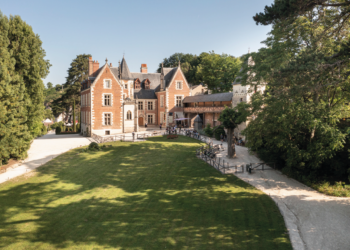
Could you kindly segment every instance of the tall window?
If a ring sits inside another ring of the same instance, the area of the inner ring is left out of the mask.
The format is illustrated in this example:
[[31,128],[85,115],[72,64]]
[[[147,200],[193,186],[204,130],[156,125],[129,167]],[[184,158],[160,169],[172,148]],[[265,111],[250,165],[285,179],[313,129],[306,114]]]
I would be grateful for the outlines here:
[[105,124],[103,125],[111,125],[111,114],[109,113],[105,114],[104,115]]
[[125,84],[125,89],[128,89],[128,84]]
[[148,102],[148,110],[153,110],[153,102]]
[[138,103],[138,110],[143,110],[143,103],[144,102],[140,101]]
[[148,124],[153,124],[153,115],[148,115]]
[[111,106],[111,95],[110,94],[106,94],[105,96],[104,94],[104,106]]
[[132,115],[131,111],[127,111],[127,120],[132,120]]
[[164,122],[166,122],[166,113],[164,113]]
[[176,96],[176,107],[182,107],[182,96]]
[[164,97],[162,94],[160,97],[160,107],[164,107]]
[[108,80],[103,81],[105,82],[105,88],[111,88],[111,82],[112,81]]
[[178,81],[180,82],[177,82],[176,89],[181,90],[182,88],[182,82]]

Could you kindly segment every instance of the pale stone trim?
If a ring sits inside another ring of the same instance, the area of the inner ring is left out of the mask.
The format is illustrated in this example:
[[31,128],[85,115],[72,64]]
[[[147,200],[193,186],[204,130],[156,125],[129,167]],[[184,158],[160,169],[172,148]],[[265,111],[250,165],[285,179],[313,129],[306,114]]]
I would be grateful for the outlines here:
[[176,97],[181,96],[182,97],[181,106],[179,107],[183,107],[183,105],[184,95],[174,95],[174,106],[177,107],[178,107],[176,104]]
[[111,105],[110,106],[106,106],[106,107],[113,107],[113,94],[111,93],[103,93],[102,96],[102,106],[105,106],[105,105],[104,102],[105,95],[110,95],[111,96],[111,100],[109,101],[111,101]]
[[[112,89],[112,80],[110,79],[103,79],[103,88],[106,89]],[[110,87],[108,87],[110,88],[106,87],[106,81],[110,81]]]
[[112,126],[113,124],[113,112],[103,112],[102,115],[102,125],[107,125],[105,124],[105,120],[104,117],[105,119],[105,114],[111,114],[111,124],[106,126]]
[[[183,90],[183,81],[177,80],[176,83],[176,90]],[[181,88],[178,88],[178,83],[181,83]]]

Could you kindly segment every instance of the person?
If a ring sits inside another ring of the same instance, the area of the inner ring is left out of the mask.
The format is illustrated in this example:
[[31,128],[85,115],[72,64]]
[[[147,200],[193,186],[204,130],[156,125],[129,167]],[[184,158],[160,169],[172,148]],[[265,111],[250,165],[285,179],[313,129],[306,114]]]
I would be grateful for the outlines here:
[[162,122],[160,125],[160,131],[162,128]]
[[133,141],[135,141],[135,134],[136,133],[132,132]]
[[145,128],[147,128],[147,122],[145,122]]
[[221,134],[220,137],[221,142],[223,142],[224,136],[223,138],[223,134]]

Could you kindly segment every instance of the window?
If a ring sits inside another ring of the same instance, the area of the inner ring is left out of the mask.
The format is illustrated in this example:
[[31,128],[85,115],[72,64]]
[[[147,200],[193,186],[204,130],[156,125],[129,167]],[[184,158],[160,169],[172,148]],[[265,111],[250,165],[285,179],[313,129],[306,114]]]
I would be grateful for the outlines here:
[[144,83],[145,89],[150,89],[150,83],[149,79],[146,79]]
[[138,103],[138,108],[139,110],[143,110],[143,103],[144,102],[140,101]]
[[153,110],[153,102],[148,102],[148,110]]
[[111,106],[111,95],[109,94],[105,94],[104,97],[104,106]]
[[148,115],[148,124],[153,124],[153,115]]
[[128,89],[128,84],[125,84],[125,89]]
[[111,114],[109,113],[105,114],[104,115],[104,125],[111,125]]
[[166,113],[164,113],[164,122],[166,122]]
[[111,88],[111,80],[106,80],[104,81],[105,85],[105,88]]
[[243,102],[243,98],[240,98],[240,102]]
[[182,81],[181,83],[180,81],[176,83],[176,89],[181,90],[182,88]]
[[164,118],[163,120],[164,116],[164,112],[160,112],[160,122],[161,124],[164,123]]
[[128,111],[127,112],[127,120],[132,120],[132,114],[130,110]]
[[105,135],[110,135],[110,130],[106,130],[105,133]]
[[182,96],[176,96],[176,107],[182,107]]
[[141,89],[141,83],[139,79],[137,78],[135,81],[135,89]]
[[164,97],[162,94],[160,97],[160,107],[164,107]]

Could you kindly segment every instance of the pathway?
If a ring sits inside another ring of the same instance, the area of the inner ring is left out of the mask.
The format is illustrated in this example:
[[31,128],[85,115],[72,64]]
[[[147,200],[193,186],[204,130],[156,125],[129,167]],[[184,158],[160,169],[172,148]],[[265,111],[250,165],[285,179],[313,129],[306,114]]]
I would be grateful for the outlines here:
[[34,140],[28,152],[28,156],[26,160],[20,165],[15,165],[14,167],[10,168],[4,173],[0,174],[0,183],[4,182],[15,177],[19,176],[36,168],[47,162],[57,156],[73,148],[84,146],[90,144],[90,138],[84,137],[77,134],[63,135],[57,135],[50,133]]
[[[267,171],[255,171],[251,174],[246,172],[242,174],[236,174],[237,177],[247,182],[271,196],[278,206],[283,216],[290,235],[291,241],[294,249],[309,250],[343,250],[350,249],[350,198],[343,198],[328,196],[320,193],[293,179],[287,177],[279,171],[271,170]],[[227,150],[219,156],[225,158],[225,161],[229,161],[231,166],[235,165],[262,162],[258,158],[253,155],[249,154],[248,149],[244,147],[236,146],[237,158],[233,159],[226,158]],[[220,144],[220,141],[213,140],[213,144]],[[224,141],[223,146],[227,149],[227,143]]]

